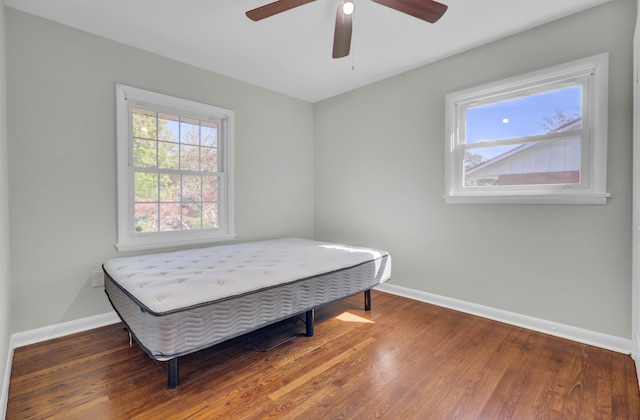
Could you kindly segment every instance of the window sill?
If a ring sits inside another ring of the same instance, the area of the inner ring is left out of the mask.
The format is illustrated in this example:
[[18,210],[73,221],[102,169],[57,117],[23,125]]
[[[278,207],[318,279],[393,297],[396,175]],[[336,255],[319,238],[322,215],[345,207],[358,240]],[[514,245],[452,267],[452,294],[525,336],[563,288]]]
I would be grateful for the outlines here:
[[197,238],[188,238],[177,240],[166,240],[155,238],[144,237],[139,240],[134,240],[117,243],[116,246],[118,252],[127,252],[153,250],[167,248],[173,248],[187,246],[211,244],[213,243],[229,241],[235,239],[236,234],[223,234],[219,235]]
[[548,195],[447,195],[444,197],[447,204],[550,204],[573,205],[600,205],[607,204],[607,199],[611,196],[607,192],[602,194],[574,195],[546,194]]

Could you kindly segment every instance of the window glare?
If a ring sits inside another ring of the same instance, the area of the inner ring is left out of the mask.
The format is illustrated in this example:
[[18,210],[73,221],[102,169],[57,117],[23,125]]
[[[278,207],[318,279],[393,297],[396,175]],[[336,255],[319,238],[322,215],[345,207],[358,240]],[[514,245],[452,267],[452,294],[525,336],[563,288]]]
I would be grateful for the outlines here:
[[582,85],[575,85],[569,87],[540,93],[528,96],[515,98],[480,106],[466,108],[466,133],[465,140],[467,144],[545,134],[561,127],[565,124],[580,118],[582,114]]

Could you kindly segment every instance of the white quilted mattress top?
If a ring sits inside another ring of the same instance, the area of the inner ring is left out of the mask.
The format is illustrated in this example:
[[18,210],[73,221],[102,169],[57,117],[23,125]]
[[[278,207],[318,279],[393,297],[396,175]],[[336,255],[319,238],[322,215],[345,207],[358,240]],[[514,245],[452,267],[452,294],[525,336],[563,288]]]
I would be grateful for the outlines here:
[[153,312],[159,314],[218,300],[358,265],[368,261],[376,261],[376,271],[381,269],[381,261],[387,252],[373,249],[328,243],[296,238],[286,238],[247,243],[217,246],[165,253],[110,259],[103,266],[109,276],[139,302]]

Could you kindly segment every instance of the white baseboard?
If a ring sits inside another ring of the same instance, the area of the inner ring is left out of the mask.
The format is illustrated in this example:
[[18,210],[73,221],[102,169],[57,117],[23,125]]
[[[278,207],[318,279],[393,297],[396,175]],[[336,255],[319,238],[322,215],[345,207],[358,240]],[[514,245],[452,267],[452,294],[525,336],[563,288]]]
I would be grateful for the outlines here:
[[634,359],[636,368],[636,375],[638,379],[639,385],[640,383],[640,334],[636,332],[633,334],[635,335],[635,339],[633,341],[632,358]]
[[53,325],[17,333],[12,334],[10,345],[11,350],[20,347],[64,336],[120,322],[120,317],[113,311],[111,312],[76,320]]
[[632,354],[632,340],[554,322],[481,305],[469,302],[404,287],[388,283],[384,283],[376,287],[377,290],[397,295],[478,316],[559,337],[625,354]]

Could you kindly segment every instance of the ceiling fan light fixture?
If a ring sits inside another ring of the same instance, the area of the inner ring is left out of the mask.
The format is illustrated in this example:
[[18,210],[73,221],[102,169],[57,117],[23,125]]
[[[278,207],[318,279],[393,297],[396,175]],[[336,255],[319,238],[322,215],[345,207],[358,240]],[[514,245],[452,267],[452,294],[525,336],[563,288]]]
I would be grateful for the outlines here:
[[354,12],[355,6],[354,2],[352,1],[345,1],[343,4],[343,13],[346,15],[350,15]]

